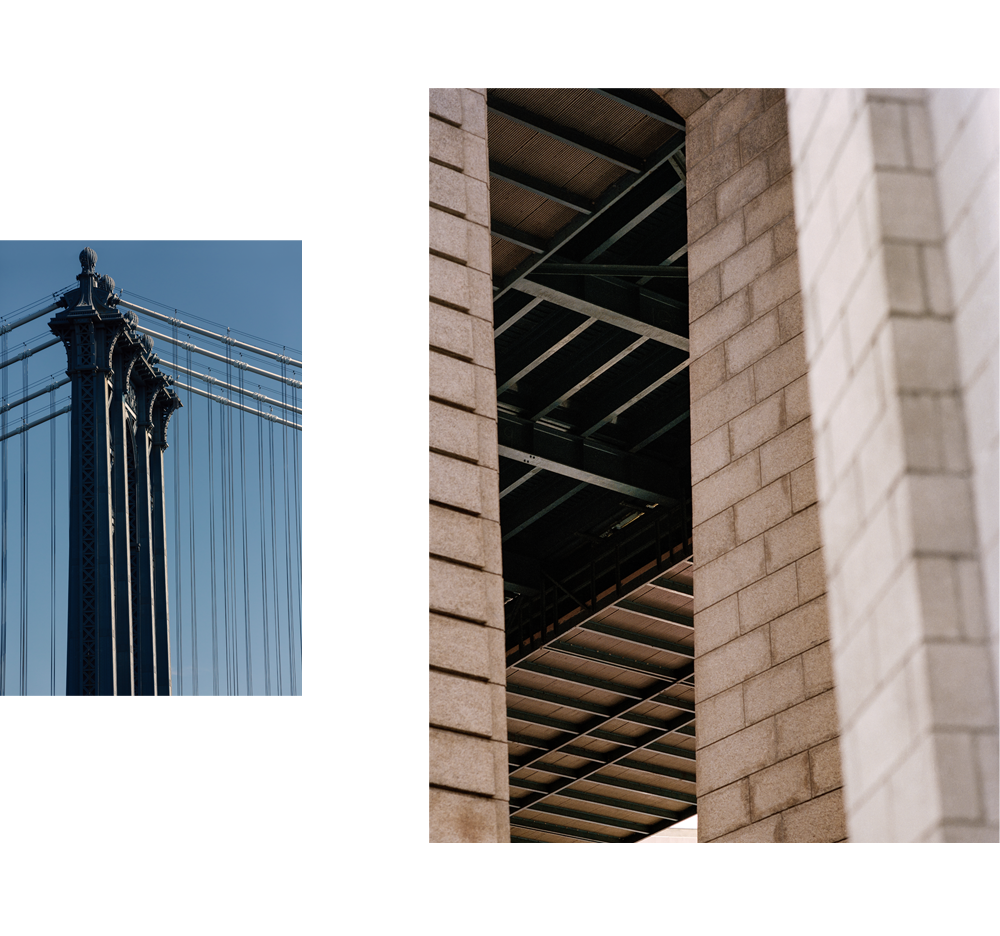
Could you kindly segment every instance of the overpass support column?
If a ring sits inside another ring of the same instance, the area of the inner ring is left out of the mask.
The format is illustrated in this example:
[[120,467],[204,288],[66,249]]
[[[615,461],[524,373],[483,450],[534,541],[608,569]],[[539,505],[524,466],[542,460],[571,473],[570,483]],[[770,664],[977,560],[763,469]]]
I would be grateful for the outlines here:
[[506,726],[504,624],[499,517],[496,388],[494,364],[485,89],[430,89],[430,797],[430,842],[508,842],[510,838]]
[[687,121],[687,136],[692,499],[693,513],[698,824],[699,841],[839,841],[845,838],[837,712],[831,669],[824,567],[820,536],[785,99],[782,89],[656,89]]
[[819,487],[844,764],[844,789],[850,839],[857,841],[998,841],[997,651],[998,249],[998,96],[996,90],[851,89],[789,91],[789,117],[806,316],[805,328]]

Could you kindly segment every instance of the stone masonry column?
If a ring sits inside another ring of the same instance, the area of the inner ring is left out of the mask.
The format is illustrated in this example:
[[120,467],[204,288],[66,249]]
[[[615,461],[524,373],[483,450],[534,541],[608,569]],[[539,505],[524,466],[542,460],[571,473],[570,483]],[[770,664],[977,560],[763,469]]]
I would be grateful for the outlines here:
[[997,92],[926,92],[920,89],[790,90],[789,111],[806,318],[805,328],[839,713],[848,829],[854,842],[998,841],[998,768],[996,674],[997,518]]
[[510,842],[506,727],[504,618],[499,519],[496,389],[494,358],[485,89],[430,89],[430,434],[430,842]]
[[845,839],[837,716],[831,668],[824,569],[817,512],[813,446],[784,92],[780,89],[656,89],[687,121],[687,137],[691,418],[699,841],[831,842]]

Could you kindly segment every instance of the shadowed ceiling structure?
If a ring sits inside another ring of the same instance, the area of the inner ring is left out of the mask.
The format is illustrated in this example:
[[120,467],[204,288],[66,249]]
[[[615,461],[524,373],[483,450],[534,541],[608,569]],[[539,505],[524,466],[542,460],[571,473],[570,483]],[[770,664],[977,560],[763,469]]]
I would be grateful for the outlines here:
[[487,90],[502,541],[505,597],[511,830],[514,842],[635,842],[695,813],[694,687],[684,121],[650,89]]

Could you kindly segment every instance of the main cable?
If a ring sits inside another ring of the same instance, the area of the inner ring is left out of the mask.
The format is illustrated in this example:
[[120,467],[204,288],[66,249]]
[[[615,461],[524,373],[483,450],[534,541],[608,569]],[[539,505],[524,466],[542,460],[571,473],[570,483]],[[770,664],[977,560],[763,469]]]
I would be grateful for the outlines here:
[[[233,329],[213,320],[184,311],[177,308],[150,298],[138,294],[123,288],[122,293],[136,297],[136,298],[173,311],[175,315],[179,313],[183,314],[188,318],[221,328],[225,327],[227,333],[225,337],[218,335],[219,339],[227,341],[232,344],[237,343],[231,340],[231,333],[243,335],[246,337],[277,347],[277,343],[263,337],[251,333]],[[301,353],[300,349],[293,348],[294,351]],[[284,345],[282,350],[288,350]]]
[[[64,294],[69,290],[73,289],[75,284],[71,283],[55,291],[16,309],[4,316],[0,316],[0,321],[7,320],[11,315],[16,315],[42,303],[47,302],[51,299],[58,300],[43,311],[37,313],[36,317],[49,311],[53,311],[58,308],[62,307],[62,294]],[[7,330],[17,326],[11,325]]]
[[[119,299],[118,304],[133,311],[145,314],[180,328],[189,333],[193,333],[219,341],[268,359],[281,361],[284,356],[280,356],[273,352],[233,339],[228,333],[224,336],[189,324],[178,319],[133,304],[127,301]],[[287,362],[301,367],[301,362],[287,357]]]

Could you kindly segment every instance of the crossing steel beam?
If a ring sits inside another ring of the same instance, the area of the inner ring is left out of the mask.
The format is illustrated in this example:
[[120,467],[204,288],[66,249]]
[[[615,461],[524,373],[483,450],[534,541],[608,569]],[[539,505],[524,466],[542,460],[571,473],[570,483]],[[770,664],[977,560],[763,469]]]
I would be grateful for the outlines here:
[[612,185],[593,203],[591,213],[579,215],[558,231],[548,242],[544,253],[533,255],[521,263],[494,285],[494,300],[498,299],[541,263],[556,253],[604,213],[683,148],[685,139],[682,132],[669,140],[645,160],[643,173],[626,175]]
[[671,465],[637,454],[623,451],[607,444],[572,433],[559,431],[501,412],[498,416],[499,455],[514,461],[601,487],[649,503],[669,502],[674,500],[668,492],[674,472]]
[[[519,291],[589,317],[606,322],[624,330],[652,339],[685,352],[689,351],[689,341],[687,337],[631,315],[625,314],[606,304],[599,304],[540,283],[523,278],[516,287]],[[537,270],[536,273],[542,274],[545,270]],[[647,294],[651,299],[653,294]]]

